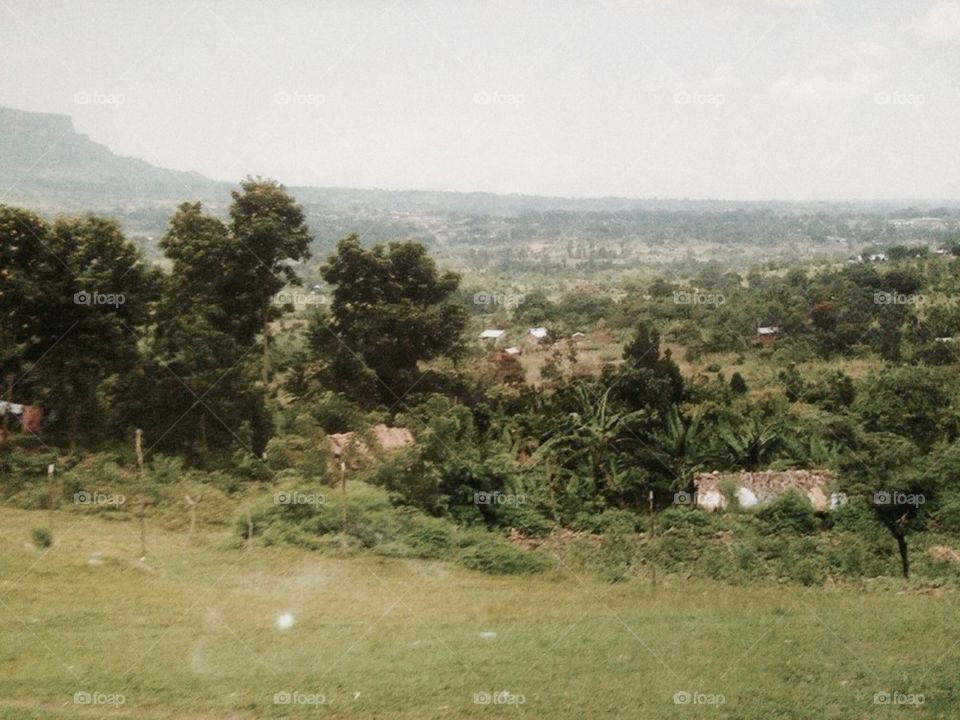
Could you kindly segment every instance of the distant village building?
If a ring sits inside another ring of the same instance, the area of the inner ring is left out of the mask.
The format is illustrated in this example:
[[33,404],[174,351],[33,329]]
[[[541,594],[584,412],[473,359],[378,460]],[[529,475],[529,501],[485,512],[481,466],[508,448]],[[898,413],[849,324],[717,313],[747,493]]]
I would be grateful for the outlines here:
[[585,333],[577,331],[573,333],[570,338],[574,342],[578,342],[584,340],[586,337]]
[[[381,450],[388,451],[398,449],[413,444],[415,439],[409,429],[378,424],[371,428],[370,434]],[[352,449],[357,455],[366,456],[370,454],[370,450],[362,439],[358,438],[354,432],[332,434],[328,436],[330,447],[335,457],[341,458],[348,449]]]
[[779,327],[775,326],[762,326],[757,328],[757,336],[760,343],[763,347],[769,347],[773,345],[779,333]]
[[796,469],[779,471],[771,470],[722,474],[718,472],[696,474],[694,481],[696,506],[708,510],[716,510],[726,507],[728,494],[733,493],[742,509],[768,504],[788,491],[796,491],[806,496],[816,512],[824,512],[845,503],[845,498],[841,493],[831,492],[833,474],[826,470],[814,470]]
[[932,230],[941,230],[945,228],[945,223],[942,218],[925,216],[926,217],[908,218],[893,218],[888,221],[896,227],[902,227],[923,229]]
[[44,414],[42,406],[32,405],[27,405],[5,401],[0,401],[0,420],[8,416],[14,419],[19,420],[21,432],[29,434],[38,434],[42,431]]
[[495,346],[499,343],[500,339],[505,335],[505,331],[498,329],[486,329],[481,332],[480,339]]
[[522,354],[521,348],[511,347],[503,350],[495,350],[492,356],[493,363],[502,364],[519,364],[519,358]]
[[528,341],[532,344],[539,344],[548,339],[548,331],[546,327],[537,327],[529,329],[527,336]]
[[[866,256],[866,261],[873,262],[887,262],[887,257],[885,253],[876,253],[874,254],[870,254]],[[847,264],[861,264],[865,262],[865,259],[863,255],[857,255],[847,260]]]

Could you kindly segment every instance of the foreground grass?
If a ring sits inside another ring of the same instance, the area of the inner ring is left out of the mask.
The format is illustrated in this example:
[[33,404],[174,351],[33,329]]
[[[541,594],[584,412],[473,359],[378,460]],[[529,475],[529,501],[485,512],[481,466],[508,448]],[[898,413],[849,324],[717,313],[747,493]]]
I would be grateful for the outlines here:
[[[661,578],[656,588],[638,581],[611,586],[563,569],[531,577],[489,577],[440,562],[386,560],[371,556],[336,559],[291,548],[231,549],[224,535],[201,535],[188,547],[182,534],[150,531],[147,557],[140,561],[136,523],[0,508],[0,718],[252,718],[269,717],[396,718],[482,718],[500,716],[539,718],[858,718],[893,717],[954,718],[960,703],[956,672],[960,658],[956,596],[947,590],[921,594],[892,582],[870,589],[755,586],[737,588]],[[923,704],[895,707],[873,702],[878,693],[923,694]],[[45,549],[31,546],[30,529],[53,524],[54,545]],[[77,692],[124,697],[123,705],[75,703]],[[677,704],[676,693],[701,693],[703,702],[723,696],[722,704]],[[292,613],[294,626],[278,630],[278,615]],[[504,690],[500,704],[474,702]]]

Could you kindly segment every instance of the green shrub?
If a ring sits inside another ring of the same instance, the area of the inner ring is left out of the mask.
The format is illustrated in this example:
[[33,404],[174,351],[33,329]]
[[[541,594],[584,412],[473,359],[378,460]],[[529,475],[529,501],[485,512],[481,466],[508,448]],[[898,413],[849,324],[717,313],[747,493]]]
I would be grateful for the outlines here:
[[714,543],[705,548],[700,559],[700,565],[705,576],[718,581],[731,581],[736,577],[738,570],[737,566],[731,558],[729,549]]
[[862,534],[871,534],[881,528],[877,522],[874,512],[863,497],[851,497],[848,502],[837,507],[829,513],[828,518],[832,528],[838,531]]
[[739,570],[744,573],[749,574],[754,570],[758,560],[756,549],[747,543],[741,542],[736,542],[732,548],[735,561]]
[[697,561],[704,547],[704,541],[697,533],[697,529],[686,526],[674,526],[650,543],[649,551],[659,564],[669,569],[681,570]]
[[742,395],[747,393],[748,389],[746,382],[739,372],[734,372],[730,381],[730,388],[733,393],[737,395]]
[[542,537],[547,535],[553,530],[554,524],[550,519],[528,505],[504,505],[498,507],[495,518],[497,525],[502,528],[513,528],[528,536],[535,537]]
[[881,545],[876,537],[866,536],[861,533],[835,529],[821,536],[821,550],[830,573],[837,576],[851,579],[884,575],[889,569],[889,555],[892,549],[887,538],[880,538]]
[[63,503],[56,493],[52,493],[46,483],[41,481],[25,486],[7,499],[7,503],[14,507],[27,510],[39,510],[57,508]]
[[149,466],[150,474],[153,481],[160,484],[170,484],[180,479],[183,473],[183,460],[178,457],[168,457],[161,454],[157,454],[152,457]]
[[56,453],[42,448],[31,450],[21,447],[24,442],[33,438],[23,438],[14,436],[18,443],[7,448],[0,455],[0,487],[4,496],[8,497],[46,476],[46,466],[51,463],[56,464],[58,460]]
[[951,493],[944,496],[936,510],[934,516],[938,529],[944,532],[954,534],[960,534],[960,494]]
[[262,544],[266,546],[277,545],[286,545],[313,550],[320,548],[320,542],[319,538],[301,527],[281,524],[275,524],[265,528],[260,537]]
[[460,553],[459,561],[467,568],[493,574],[524,574],[542,571],[548,566],[549,562],[547,558],[535,552],[518,548],[499,538],[490,537],[468,547]]
[[53,541],[52,535],[49,530],[42,528],[34,528],[31,532],[32,543],[39,548],[47,548],[51,546]]
[[455,546],[457,530],[455,526],[447,521],[436,518],[425,516],[411,508],[401,513],[402,543],[409,548],[413,557],[426,558],[441,558],[448,554]]
[[789,578],[797,581],[806,586],[823,585],[827,573],[822,563],[822,559],[814,555],[804,555],[791,565]]
[[[350,431],[362,426],[365,422],[365,418],[352,401],[345,394],[328,391],[305,404],[306,411],[309,415],[310,420],[318,425],[327,433],[340,433]],[[294,429],[302,432],[305,428],[304,417],[298,416],[294,422]]]
[[[190,507],[186,500],[187,495],[197,503],[193,512],[196,520],[197,528],[213,526],[220,527],[228,524],[236,506],[236,500],[230,498],[221,487],[222,481],[220,474],[192,470],[182,474],[178,480],[158,486],[156,501],[148,510],[151,520],[170,530],[184,530],[189,527],[190,517]],[[128,498],[128,504],[136,499]]]
[[645,526],[643,517],[631,511],[616,509],[607,509],[600,513],[592,513],[582,512],[577,514],[571,524],[572,528],[584,532],[590,532],[596,534],[603,534],[612,529],[617,529],[627,532],[640,532],[644,530]]
[[[284,479],[270,496],[259,500],[249,511],[255,537],[263,544],[284,544],[313,549],[335,549],[346,544],[352,549],[367,548],[381,555],[406,558],[459,559],[467,567],[493,573],[524,573],[540,569],[543,562],[541,556],[515,547],[496,535],[482,530],[463,532],[448,520],[431,517],[412,507],[394,508],[386,491],[360,482],[351,482],[348,486],[346,501],[337,491],[290,476]],[[234,523],[236,535],[245,539],[248,531],[247,508],[236,512]],[[312,497],[319,501],[322,494],[322,502],[297,502]]]
[[276,436],[269,441],[266,450],[266,463],[273,471],[293,470],[307,477],[321,479],[327,476],[330,461],[332,456],[326,436],[320,432],[310,436],[294,435]]
[[807,534],[815,531],[817,527],[817,520],[812,507],[808,498],[797,491],[790,491],[780,496],[770,503],[759,508],[756,514],[768,531],[773,533],[784,532],[798,534]]
[[739,481],[733,477],[727,476],[720,480],[718,488],[725,501],[725,510],[736,513],[740,511],[741,507],[739,491]]
[[708,528],[714,523],[711,515],[699,509],[680,507],[671,507],[660,512],[657,516],[657,526],[662,531],[684,528]]

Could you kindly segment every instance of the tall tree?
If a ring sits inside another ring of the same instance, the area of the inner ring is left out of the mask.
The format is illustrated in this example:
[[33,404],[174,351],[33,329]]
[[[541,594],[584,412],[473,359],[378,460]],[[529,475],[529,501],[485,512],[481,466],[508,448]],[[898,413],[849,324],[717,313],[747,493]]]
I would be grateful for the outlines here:
[[281,307],[273,301],[277,293],[287,284],[300,285],[301,281],[291,264],[309,258],[310,237],[302,207],[296,203],[283,186],[273,180],[247,177],[240,185],[240,189],[232,192],[233,201],[230,210],[232,237],[247,253],[239,252],[242,273],[248,280],[250,289],[256,297],[262,338],[264,383],[268,383],[270,376],[270,323],[282,313]]
[[204,213],[201,203],[182,203],[170,219],[167,231],[158,244],[172,264],[171,275],[172,282],[167,285],[164,295],[170,306],[178,306],[179,312],[202,316],[219,330],[229,335],[234,343],[244,348],[252,345],[261,327],[260,294],[250,281],[250,265],[256,261],[252,254],[231,237],[230,228],[218,218]]
[[908,539],[911,531],[922,527],[925,507],[935,505],[943,470],[935,461],[928,468],[916,445],[900,435],[888,432],[865,433],[856,448],[848,452],[842,461],[841,478],[844,489],[849,495],[860,495],[868,504],[877,520],[890,532],[897,544],[903,577],[908,579],[910,570]]
[[32,271],[45,288],[37,310],[36,339],[37,362],[30,370],[31,380],[49,407],[61,409],[68,421],[67,435],[71,449],[75,447],[81,425],[88,430],[99,427],[108,401],[100,394],[107,379],[131,368],[137,359],[138,339],[136,328],[144,323],[148,315],[156,275],[145,269],[139,250],[125,238],[115,222],[92,215],[57,220],[50,233],[48,251]]
[[665,414],[671,404],[680,402],[683,397],[684,384],[679,368],[672,359],[670,350],[661,353],[659,333],[651,323],[640,321],[633,339],[624,348],[623,355],[624,363],[618,367],[608,366],[605,373],[607,381],[614,384],[618,398],[632,409],[655,408],[661,414]]
[[36,310],[43,293],[43,284],[36,271],[49,253],[49,228],[43,220],[29,211],[0,205],[0,378],[7,375],[17,375],[28,366],[26,361],[36,347]]
[[[144,373],[155,377],[155,391],[150,398],[131,397],[130,411],[144,413],[156,419],[164,432],[158,439],[161,446],[205,450],[209,444],[219,445],[236,441],[258,453],[266,446],[268,430],[263,393],[256,391],[248,357],[253,349],[258,332],[264,332],[264,317],[273,318],[281,311],[272,301],[272,293],[290,277],[281,269],[282,280],[270,280],[254,251],[236,237],[232,228],[215,217],[204,213],[200,203],[183,203],[173,215],[160,245],[172,263],[172,272],[165,281],[163,299],[157,306],[156,321],[149,347],[151,357],[145,360]],[[271,198],[263,215],[285,215],[282,200]],[[282,236],[274,217],[266,230]],[[266,291],[271,293],[271,306],[265,309],[263,299]],[[251,208],[254,224],[262,221]],[[268,368],[266,355],[260,374]]]
[[383,401],[390,405],[401,399],[418,381],[418,363],[445,355],[455,356],[461,351],[461,335],[466,319],[466,309],[455,299],[460,277],[452,272],[440,273],[422,245],[414,242],[391,243],[388,248],[378,245],[368,249],[362,247],[356,234],[340,241],[336,255],[331,256],[322,270],[323,279],[334,287],[329,326],[315,323],[312,332],[312,346],[322,362],[329,382],[337,389],[354,389],[357,375],[365,367],[371,369],[379,383]]
[[938,369],[924,367],[898,366],[889,366],[870,376],[863,382],[860,394],[854,407],[867,430],[873,432],[894,432],[913,441],[923,449],[928,449],[950,432],[947,420],[951,411],[952,397],[948,390],[949,386],[948,375]]

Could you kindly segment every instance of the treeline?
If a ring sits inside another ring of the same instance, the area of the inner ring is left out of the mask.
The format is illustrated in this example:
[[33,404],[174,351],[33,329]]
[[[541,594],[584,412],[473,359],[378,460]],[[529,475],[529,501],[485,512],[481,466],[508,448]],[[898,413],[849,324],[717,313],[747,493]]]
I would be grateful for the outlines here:
[[46,409],[47,443],[65,442],[71,449],[129,436],[130,427],[144,427],[153,447],[193,449],[236,443],[255,453],[262,450],[270,436],[270,420],[265,405],[265,385],[270,379],[270,325],[287,309],[274,302],[279,289],[298,282],[294,265],[309,256],[309,240],[303,212],[282,187],[273,181],[247,178],[234,193],[228,223],[205,213],[198,202],[180,205],[160,243],[167,267],[150,267],[114,222],[92,215],[57,219],[49,224],[30,211],[0,206],[0,254],[4,281],[0,293],[0,373],[13,379],[10,390],[14,400],[41,405]]
[[[882,270],[867,264],[815,273],[733,275],[708,272],[683,285],[661,280],[634,290],[619,304],[595,292],[554,301],[534,293],[509,312],[509,321],[575,329],[607,321],[626,335],[621,359],[593,369],[581,361],[576,343],[560,343],[542,356],[541,385],[530,385],[518,360],[490,353],[464,338],[469,314],[455,273],[440,271],[423,246],[409,241],[364,247],[356,236],[345,237],[320,269],[325,292],[294,292],[310,243],[303,211],[283,187],[270,180],[246,179],[234,193],[227,222],[205,213],[199,203],[180,205],[161,241],[163,266],[150,268],[114,223],[90,215],[45,222],[29,211],[1,208],[0,370],[13,380],[13,400],[44,405],[49,422],[40,444],[92,450],[129,443],[133,428],[144,429],[148,459],[162,453],[181,457],[188,465],[267,481],[291,472],[308,482],[335,483],[340,477],[328,455],[328,435],[364,430],[379,422],[410,428],[415,445],[366,468],[363,479],[386,490],[394,502],[467,525],[516,530],[535,536],[558,526],[592,531],[673,504],[676,492],[691,493],[697,471],[823,466],[838,471],[838,489],[863,500],[863,512],[898,538],[906,567],[906,536],[960,514],[960,455],[955,348],[947,341],[936,358],[924,354],[956,330],[956,259],[905,257]],[[730,378],[719,365],[685,375],[661,341],[661,329],[697,354],[735,349]],[[873,369],[856,379],[836,369],[800,370],[802,360],[852,354],[874,357]],[[869,502],[878,492],[925,498],[925,503],[902,507]],[[754,347],[757,324],[780,327],[773,347]],[[745,381],[747,358],[766,367],[756,388]],[[295,305],[313,306],[308,314],[290,314]],[[900,300],[929,295],[930,305]]]

